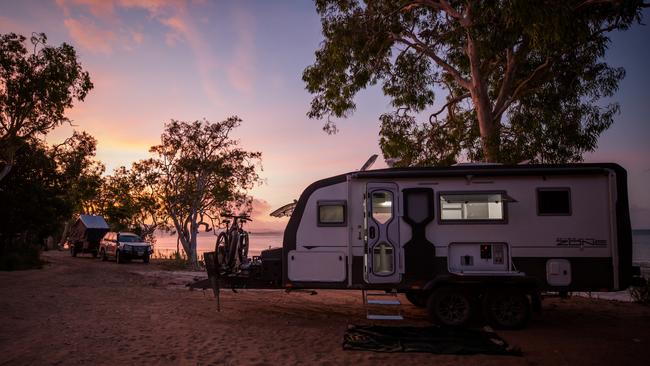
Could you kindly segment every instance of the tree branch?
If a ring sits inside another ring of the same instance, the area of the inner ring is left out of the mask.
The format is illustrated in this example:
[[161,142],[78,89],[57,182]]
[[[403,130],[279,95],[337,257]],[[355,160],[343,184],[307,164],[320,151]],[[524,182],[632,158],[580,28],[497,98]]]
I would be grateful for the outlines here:
[[471,89],[471,82],[465,79],[459,71],[445,61],[432,50],[424,43],[420,40],[413,33],[409,33],[408,37],[412,39],[412,42],[404,38],[394,34],[390,34],[396,42],[401,42],[416,49],[425,54],[435,61],[435,62],[455,79],[460,85],[469,90]]
[[441,107],[438,111],[431,114],[429,118],[429,122],[433,124],[432,118],[435,118],[437,121],[437,116],[441,114],[446,108],[451,108],[452,105],[456,105],[459,102],[471,96],[470,92],[460,95],[453,98],[449,99],[447,103]]
[[511,96],[502,105],[498,110],[495,107],[495,112],[492,117],[495,119],[499,118],[507,109],[523,92],[526,87],[536,78],[543,72],[551,66],[551,59],[547,58],[544,63],[538,66],[528,77],[518,84]]
[[506,51],[506,69],[503,77],[498,95],[496,99],[494,107],[492,112],[495,116],[495,112],[501,110],[501,109],[505,103],[509,93],[512,87],[513,80],[513,76],[516,68],[515,56],[512,48],[508,48]]

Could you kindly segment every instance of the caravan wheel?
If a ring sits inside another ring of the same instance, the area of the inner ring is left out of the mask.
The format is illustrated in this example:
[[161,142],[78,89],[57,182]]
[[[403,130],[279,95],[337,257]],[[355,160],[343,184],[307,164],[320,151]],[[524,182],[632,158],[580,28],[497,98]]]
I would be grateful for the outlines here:
[[524,328],[531,316],[531,307],[527,296],[522,292],[515,290],[494,290],[489,292],[484,296],[483,303],[483,308],[486,319],[493,327],[500,329],[519,329]]
[[450,287],[444,287],[436,290],[431,294],[428,300],[427,306],[429,314],[433,321],[441,325],[459,327],[466,325],[470,320],[473,312],[471,299],[469,294],[461,289]]

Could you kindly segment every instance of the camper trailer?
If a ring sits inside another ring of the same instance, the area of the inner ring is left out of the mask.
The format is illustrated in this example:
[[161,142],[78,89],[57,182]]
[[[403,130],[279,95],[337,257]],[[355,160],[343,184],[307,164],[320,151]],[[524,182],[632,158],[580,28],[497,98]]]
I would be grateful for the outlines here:
[[[434,322],[455,326],[464,325],[479,314],[499,328],[519,328],[525,325],[531,311],[541,309],[541,292],[615,291],[627,288],[633,278],[631,233],[625,169],[615,164],[565,164],[561,165],[460,165],[442,168],[397,168],[352,172],[317,181],[307,187],[296,203],[285,231],[282,248],[266,250],[241,272],[219,277],[218,285],[237,287],[277,287],[289,289],[352,289],[390,294],[403,293],[416,306],[427,307]],[[391,299],[365,303],[391,304]]]
[[72,256],[75,257],[80,253],[90,253],[93,257],[97,257],[101,240],[109,230],[109,226],[108,225],[102,216],[92,215],[86,215],[82,214],[72,226],[67,240],[70,250]]

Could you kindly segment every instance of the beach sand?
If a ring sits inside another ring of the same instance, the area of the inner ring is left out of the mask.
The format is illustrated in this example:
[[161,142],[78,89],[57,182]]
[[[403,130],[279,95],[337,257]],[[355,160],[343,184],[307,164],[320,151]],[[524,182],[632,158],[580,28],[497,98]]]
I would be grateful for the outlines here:
[[[51,263],[39,270],[0,273],[0,365],[151,364],[174,365],[216,364],[235,365],[362,365],[366,364],[439,365],[475,364],[496,365],[650,365],[650,308],[635,304],[576,297],[565,300],[551,298],[544,301],[544,314],[535,316],[528,328],[521,331],[500,331],[501,336],[524,351],[523,357],[503,356],[456,356],[404,353],[393,354],[342,350],[341,343],[347,324],[367,324],[360,291],[318,291],[318,295],[272,291],[222,291],[222,311],[218,313],[211,291],[188,291],[182,284],[201,274],[165,272],[160,265],[135,262],[123,265],[95,260],[86,255],[72,259],[67,252],[45,252],[43,258]],[[406,321],[386,324],[405,325],[429,325],[425,311],[410,305],[403,299]]]

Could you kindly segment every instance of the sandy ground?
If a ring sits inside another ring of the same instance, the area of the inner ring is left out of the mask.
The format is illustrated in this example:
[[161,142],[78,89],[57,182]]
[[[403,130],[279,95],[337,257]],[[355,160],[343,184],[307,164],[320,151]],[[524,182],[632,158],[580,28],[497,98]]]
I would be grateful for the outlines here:
[[[236,294],[225,290],[222,297],[222,311],[217,314],[215,301],[210,292],[186,290],[180,285],[195,274],[163,272],[157,264],[144,265],[136,262],[124,265],[94,260],[89,257],[70,258],[66,252],[47,252],[44,258],[51,263],[40,270],[0,273],[0,365],[91,364],[148,364],[193,365],[197,364],[254,365],[339,365],[344,364],[465,365],[646,365],[650,364],[650,308],[635,304],[583,298],[545,299],[543,316],[536,316],[526,331],[499,332],[507,341],[523,350],[525,356],[446,356],[426,354],[392,354],[342,350],[341,343],[346,325],[367,323],[359,291],[319,291],[318,295],[277,291],[242,291]],[[402,306],[407,320],[398,324],[428,325],[425,312],[408,304]]]

